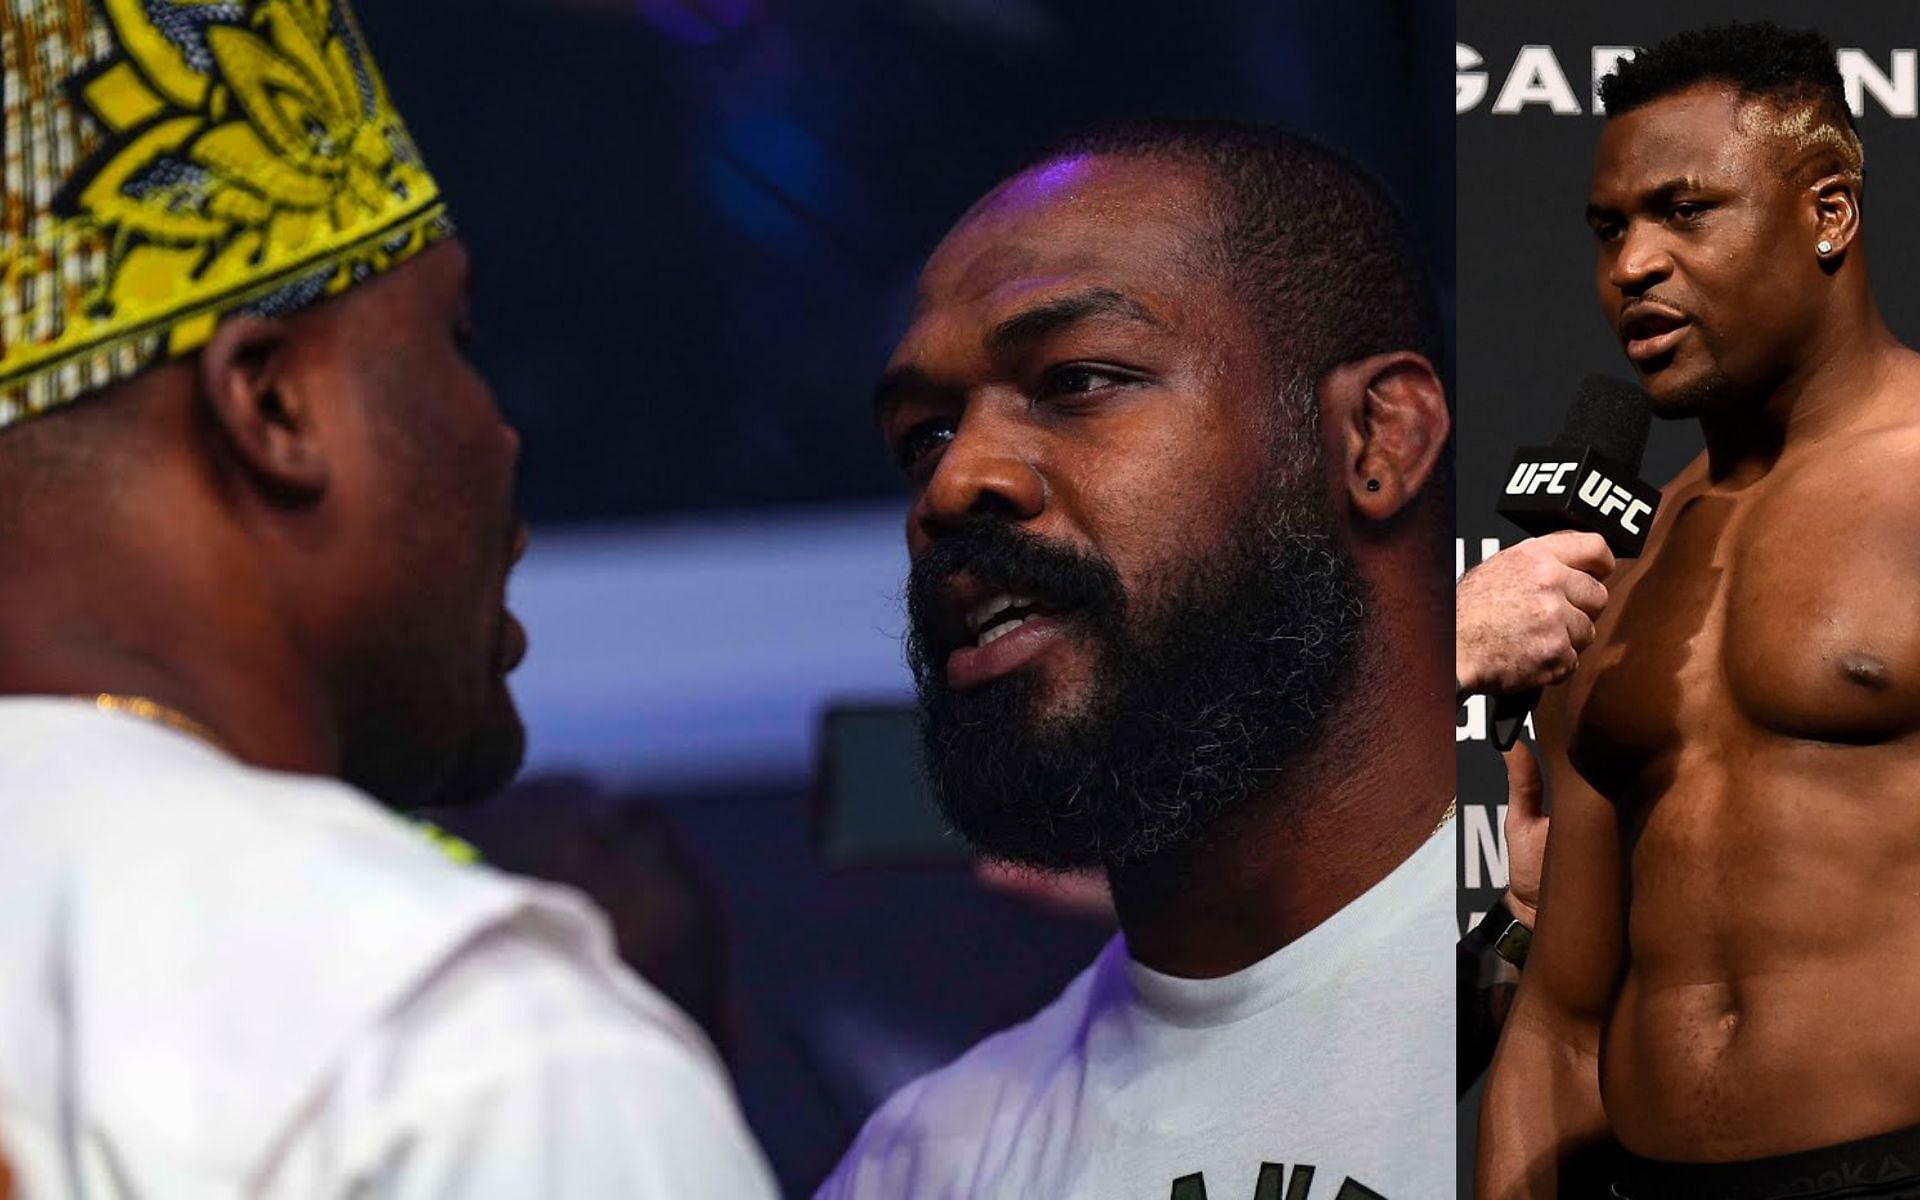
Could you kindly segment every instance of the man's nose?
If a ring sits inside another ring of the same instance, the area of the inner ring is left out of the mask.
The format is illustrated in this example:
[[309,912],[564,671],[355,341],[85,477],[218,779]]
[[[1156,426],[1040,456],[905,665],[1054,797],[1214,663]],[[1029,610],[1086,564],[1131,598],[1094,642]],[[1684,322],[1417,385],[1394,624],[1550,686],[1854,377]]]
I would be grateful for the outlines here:
[[1634,221],[1622,236],[1622,243],[1607,274],[1609,283],[1624,294],[1639,293],[1670,277],[1673,271],[1673,261],[1658,227]]
[[994,513],[1015,521],[1031,521],[1045,510],[1048,493],[1046,481],[1026,439],[1021,438],[1014,420],[976,408],[967,415],[943,452],[921,496],[914,520],[921,535],[930,540],[983,513]]

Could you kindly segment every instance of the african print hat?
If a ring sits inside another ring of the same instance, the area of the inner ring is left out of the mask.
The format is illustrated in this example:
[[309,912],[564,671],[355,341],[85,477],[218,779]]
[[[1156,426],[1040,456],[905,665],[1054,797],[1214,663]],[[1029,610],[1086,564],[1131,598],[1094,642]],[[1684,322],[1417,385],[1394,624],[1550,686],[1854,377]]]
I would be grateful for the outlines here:
[[4,124],[0,130],[0,430],[205,344],[221,317],[240,312],[281,313],[336,293],[406,259],[450,231],[444,205],[388,95],[345,0],[0,0],[0,72],[4,85]]

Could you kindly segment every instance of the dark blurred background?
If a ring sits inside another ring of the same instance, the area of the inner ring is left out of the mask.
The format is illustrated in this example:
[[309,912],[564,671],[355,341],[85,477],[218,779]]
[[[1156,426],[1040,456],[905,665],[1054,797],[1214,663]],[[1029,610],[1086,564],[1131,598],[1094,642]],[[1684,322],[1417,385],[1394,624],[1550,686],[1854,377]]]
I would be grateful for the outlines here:
[[[1089,124],[1140,115],[1227,116],[1291,124],[1346,150],[1379,175],[1413,215],[1451,312],[1454,172],[1448,57],[1454,22],[1451,2],[1008,0],[363,0],[359,13],[396,97],[476,254],[478,357],[525,441],[522,500],[536,535],[513,592],[534,648],[516,683],[531,733],[528,784],[495,804],[446,819],[502,866],[574,881],[615,911],[625,951],[709,1021],[729,1055],[747,1113],[790,1194],[809,1193],[887,1091],[1041,1005],[1090,960],[1112,926],[988,888],[938,835],[861,837],[897,788],[900,814],[925,806],[909,771],[856,736],[823,786],[823,712],[836,702],[886,714],[910,694],[899,646],[903,491],[870,424],[868,391],[904,321],[919,263],[967,204],[1038,149]],[[856,775],[865,805],[849,805],[833,784]]]

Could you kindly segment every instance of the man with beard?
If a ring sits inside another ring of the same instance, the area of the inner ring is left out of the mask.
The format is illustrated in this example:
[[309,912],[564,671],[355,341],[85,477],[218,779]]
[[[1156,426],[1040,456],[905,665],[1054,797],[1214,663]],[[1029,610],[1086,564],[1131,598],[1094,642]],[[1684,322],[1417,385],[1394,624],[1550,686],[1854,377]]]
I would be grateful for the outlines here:
[[1235,124],[1165,123],[1121,128],[1072,142],[996,187],[943,240],[922,274],[913,316],[875,395],[881,429],[912,485],[910,635],[932,782],[950,820],[983,854],[1048,870],[1102,866],[1111,884],[1123,933],[1049,1008],[890,1098],[819,1193],[824,1197],[1241,1197],[1309,1187],[1350,1198],[1436,1196],[1452,1186],[1452,1011],[1447,985],[1454,891],[1451,812],[1449,503],[1441,482],[1449,426],[1436,306],[1402,220],[1377,187],[1341,157],[1295,136]]
[[340,0],[0,2],[7,158],[0,244],[0,821],[0,1140],[26,1196],[458,1197],[759,1196],[773,1192],[709,1044],[685,1016],[615,964],[600,917],[569,893],[454,864],[385,809],[500,786],[519,765],[521,729],[504,682],[525,644],[504,606],[505,579],[526,540],[511,497],[518,442],[466,354],[468,258]]
[[[1920,780],[1920,710],[1913,473],[1920,456],[1920,356],[1897,342],[1880,317],[1868,282],[1862,219],[1863,155],[1829,43],[1763,23],[1678,35],[1626,64],[1601,84],[1608,115],[1595,159],[1589,201],[1600,301],[1662,417],[1698,419],[1707,450],[1669,484],[1644,555],[1609,579],[1613,599],[1576,671],[1539,708],[1540,743],[1554,807],[1540,927],[1492,1072],[1481,1129],[1480,1194],[1500,1198],[1602,1193],[1631,1198],[1920,1195],[1920,1021],[1909,997],[1920,984],[1920,813],[1908,809]],[[1617,1168],[1591,1165],[1611,1136],[1628,1153]]]

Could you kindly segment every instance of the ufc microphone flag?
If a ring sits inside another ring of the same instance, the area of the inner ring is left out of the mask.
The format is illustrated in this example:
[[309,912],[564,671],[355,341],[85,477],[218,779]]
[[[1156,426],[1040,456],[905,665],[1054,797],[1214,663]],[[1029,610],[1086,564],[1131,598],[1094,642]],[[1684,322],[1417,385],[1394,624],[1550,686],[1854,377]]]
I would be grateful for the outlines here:
[[1603,536],[1617,557],[1635,557],[1642,552],[1660,498],[1659,491],[1635,478],[1632,470],[1589,447],[1526,447],[1518,451],[1497,511],[1534,536],[1572,527]]

